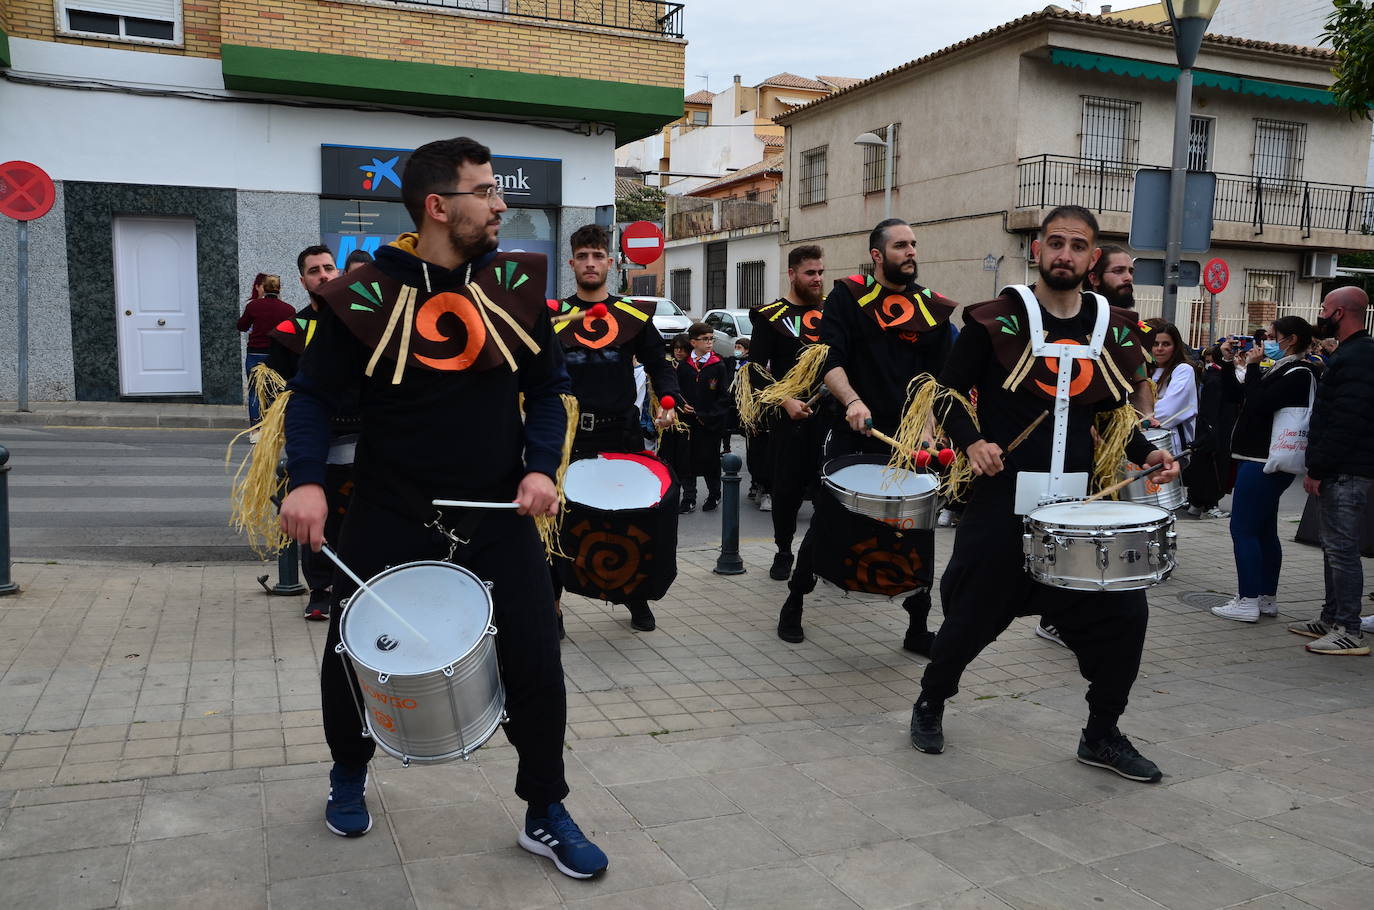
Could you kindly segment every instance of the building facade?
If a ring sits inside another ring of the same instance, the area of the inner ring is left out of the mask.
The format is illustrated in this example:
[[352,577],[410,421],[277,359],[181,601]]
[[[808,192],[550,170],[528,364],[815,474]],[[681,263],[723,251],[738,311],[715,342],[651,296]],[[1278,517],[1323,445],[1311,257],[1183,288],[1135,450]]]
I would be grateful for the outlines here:
[[[788,128],[781,237],[785,248],[814,241],[825,246],[831,274],[868,267],[866,233],[883,217],[884,161],[852,137],[896,123],[893,214],[914,224],[920,249],[922,282],[965,303],[987,299],[999,285],[1036,280],[1029,244],[1045,214],[1059,204],[1078,204],[1097,212],[1105,241],[1125,244],[1130,228],[1137,171],[1168,166],[1171,159],[1176,65],[1168,27],[1076,14],[1049,7],[778,118]],[[1210,250],[1187,259],[1225,258],[1233,279],[1218,301],[1218,331],[1252,327],[1262,312],[1314,313],[1321,280],[1340,253],[1374,249],[1374,190],[1364,185],[1370,142],[1368,125],[1352,121],[1331,104],[1329,51],[1211,36],[1204,44],[1196,69],[1191,167],[1218,175]],[[1182,289],[1178,319],[1185,324],[1207,322],[1197,289]],[[1145,316],[1158,313],[1159,288],[1138,288]]]
[[[37,400],[89,400],[173,396],[219,404],[242,400],[241,338],[234,325],[256,272],[281,274],[287,302],[305,303],[294,273],[296,252],[323,239],[342,256],[412,229],[396,194],[409,150],[436,139],[468,134],[492,148],[508,204],[502,247],[548,253],[551,261],[550,296],[572,290],[566,238],[576,227],[599,218],[610,223],[615,146],[652,134],[682,113],[682,4],[634,0],[576,0],[559,8],[516,0],[469,0],[447,5],[379,0],[99,0],[0,0],[0,143],[5,158],[33,161],[54,177],[59,193],[54,211],[31,224],[30,396]],[[15,396],[14,306],[0,312],[0,399]],[[15,299],[15,275],[0,270],[0,302]],[[0,259],[14,260],[14,231],[0,231]]]

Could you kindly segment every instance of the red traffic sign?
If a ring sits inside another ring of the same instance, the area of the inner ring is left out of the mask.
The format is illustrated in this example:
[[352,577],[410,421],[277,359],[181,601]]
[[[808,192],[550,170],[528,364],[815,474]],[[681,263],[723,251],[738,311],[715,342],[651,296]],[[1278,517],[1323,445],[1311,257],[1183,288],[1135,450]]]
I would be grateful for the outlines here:
[[41,217],[50,211],[55,201],[55,188],[52,180],[42,168],[29,162],[15,160],[0,164],[0,213],[19,221],[30,221]]
[[1224,260],[1214,257],[1205,264],[1203,272],[1203,285],[1207,291],[1213,294],[1219,294],[1225,289],[1229,282],[1229,268]]
[[639,265],[646,266],[656,261],[662,255],[664,248],[664,235],[657,225],[647,221],[637,221],[625,227],[621,235],[621,249],[628,260]]

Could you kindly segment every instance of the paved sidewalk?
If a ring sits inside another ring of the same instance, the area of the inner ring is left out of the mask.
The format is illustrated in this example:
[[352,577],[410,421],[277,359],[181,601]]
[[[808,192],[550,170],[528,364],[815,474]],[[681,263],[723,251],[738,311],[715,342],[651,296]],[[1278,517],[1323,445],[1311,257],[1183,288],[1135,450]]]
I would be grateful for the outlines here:
[[245,407],[241,405],[214,405],[194,403],[126,401],[30,401],[30,411],[19,412],[15,401],[0,401],[0,426],[130,427],[203,428],[247,429],[248,423]]
[[[564,661],[571,695],[567,755],[573,814],[611,855],[611,871],[597,882],[572,882],[513,844],[522,805],[513,796],[514,754],[500,735],[471,762],[403,770],[391,759],[375,762],[370,800],[377,826],[361,841],[332,837],[321,823],[327,768],[318,715],[317,664],[325,628],[300,621],[298,599],[263,596],[252,565],[142,566],[18,563],[13,572],[26,592],[0,601],[0,893],[5,907],[254,907],[709,908],[1159,908],[1369,908],[1374,887],[1374,780],[1367,771],[1374,734],[1374,661],[1309,656],[1281,622],[1315,612],[1321,589],[1319,551],[1287,542],[1280,621],[1248,625],[1218,621],[1205,611],[1232,582],[1225,523],[1179,520],[1183,569],[1154,592],[1145,666],[1123,727],[1168,774],[1161,785],[1134,784],[1072,760],[1084,712],[1082,683],[1069,652],[1031,636],[1032,620],[1019,621],[973,665],[946,716],[948,752],[928,757],[910,749],[905,726],[925,661],[899,650],[906,617],[897,603],[843,596],[823,586],[808,603],[806,644],[786,646],[772,632],[785,586],[767,579],[768,545],[746,542],[746,576],[713,576],[714,551],[685,551],[672,597],[658,606],[659,632],[632,633],[626,610],[569,597]],[[953,533],[936,534],[942,559]],[[1280,522],[1289,539],[1296,515]]]

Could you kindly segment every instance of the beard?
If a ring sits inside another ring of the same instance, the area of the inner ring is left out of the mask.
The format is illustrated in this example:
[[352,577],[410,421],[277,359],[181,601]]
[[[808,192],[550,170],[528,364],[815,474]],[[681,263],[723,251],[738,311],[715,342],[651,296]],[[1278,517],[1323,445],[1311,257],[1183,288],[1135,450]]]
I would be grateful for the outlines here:
[[469,223],[456,223],[451,227],[449,237],[452,247],[463,262],[470,262],[497,249],[499,245],[499,238],[488,236],[486,229],[488,225],[484,222],[476,225]]
[[1135,310],[1135,304],[1133,288],[1119,289],[1114,290],[1104,286],[1098,290],[1107,300],[1110,306]]
[[1047,269],[1042,265],[1041,270],[1041,280],[1050,288],[1057,291],[1065,291],[1081,287],[1087,271],[1081,273],[1067,275],[1057,274],[1053,268]]
[[587,291],[594,291],[604,287],[606,283],[606,277],[590,278],[579,274],[576,278],[576,283],[579,289]]
[[823,295],[820,289],[813,290],[809,285],[804,285],[792,283],[792,295],[794,300],[812,308],[819,306],[823,298]]
[[894,262],[884,259],[882,266],[883,279],[886,283],[904,288],[909,284],[917,280],[919,273],[919,266],[914,260],[910,262],[911,268],[910,274],[905,270],[906,262]]

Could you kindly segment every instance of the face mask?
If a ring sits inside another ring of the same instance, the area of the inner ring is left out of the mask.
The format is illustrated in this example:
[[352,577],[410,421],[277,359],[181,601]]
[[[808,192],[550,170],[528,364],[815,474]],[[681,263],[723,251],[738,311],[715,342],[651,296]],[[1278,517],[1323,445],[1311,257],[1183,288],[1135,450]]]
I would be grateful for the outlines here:
[[1269,340],[1264,341],[1264,351],[1267,358],[1276,360],[1281,358],[1282,355],[1280,347],[1277,341]]
[[1323,316],[1319,316],[1314,323],[1314,336],[1320,339],[1331,338],[1336,336],[1336,325],[1330,317]]
[[744,357],[744,351],[737,347],[734,351],[734,355],[736,358],[740,358]]

